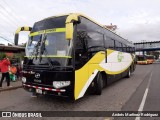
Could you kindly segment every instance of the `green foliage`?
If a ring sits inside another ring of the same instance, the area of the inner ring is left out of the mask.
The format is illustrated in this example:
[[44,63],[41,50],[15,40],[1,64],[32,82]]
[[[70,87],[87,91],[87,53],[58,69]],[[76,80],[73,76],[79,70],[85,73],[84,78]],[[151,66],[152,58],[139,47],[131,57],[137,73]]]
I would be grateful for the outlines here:
[[[16,60],[19,64],[20,62],[20,61],[24,60],[24,57],[25,53],[14,53],[13,58],[11,56],[7,56],[8,57],[10,61],[15,61]],[[3,52],[1,52],[0,55],[0,60],[1,60],[5,57],[6,57],[6,54]]]
[[5,56],[6,58],[6,54],[3,52],[1,52],[0,55],[0,60],[2,60]]
[[23,60],[24,59],[24,55],[26,54],[22,53],[15,53],[13,57],[14,58]]

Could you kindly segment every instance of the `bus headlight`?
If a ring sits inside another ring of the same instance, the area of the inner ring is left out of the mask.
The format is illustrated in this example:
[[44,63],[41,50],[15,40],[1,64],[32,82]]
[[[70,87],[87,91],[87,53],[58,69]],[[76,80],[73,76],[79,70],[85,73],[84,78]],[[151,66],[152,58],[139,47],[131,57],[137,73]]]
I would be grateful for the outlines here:
[[64,87],[69,86],[71,82],[69,81],[53,81],[53,87],[57,88],[61,88]]
[[22,77],[22,82],[25,83],[26,83],[26,77]]

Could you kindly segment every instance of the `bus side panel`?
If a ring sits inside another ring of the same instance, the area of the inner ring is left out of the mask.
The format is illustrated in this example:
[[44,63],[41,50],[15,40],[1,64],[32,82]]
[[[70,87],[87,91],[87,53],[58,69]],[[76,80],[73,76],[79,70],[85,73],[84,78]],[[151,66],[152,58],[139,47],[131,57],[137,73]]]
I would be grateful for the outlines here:
[[101,51],[97,53],[83,66],[83,67],[78,70],[75,71],[75,88],[74,90],[75,100],[84,96],[85,93],[89,87],[91,83],[95,77],[97,75],[98,71],[102,71],[104,69],[100,67],[99,64],[100,63],[105,59],[105,54],[102,54],[105,52]]
[[85,85],[87,80],[88,80],[88,65],[83,66],[81,69],[75,71],[75,83],[74,92],[74,96],[75,100],[79,98],[79,95],[82,89]]
[[108,81],[106,82],[111,83],[125,76],[126,76],[126,75],[128,71],[128,70],[132,64],[133,63],[133,59],[131,54],[129,53],[122,52],[108,49],[107,52],[107,63],[106,63],[103,61],[99,64],[105,71],[107,75]]
[[75,87],[74,91],[75,99],[81,98],[85,93],[88,88],[93,80],[97,74],[97,73],[101,71],[105,71],[107,74],[111,75],[112,79],[113,80],[115,81],[121,78],[124,71],[127,71],[133,61],[131,54],[117,51],[111,50],[107,50],[107,64],[105,61],[105,56],[104,51],[101,51],[95,54],[81,69],[75,71]]

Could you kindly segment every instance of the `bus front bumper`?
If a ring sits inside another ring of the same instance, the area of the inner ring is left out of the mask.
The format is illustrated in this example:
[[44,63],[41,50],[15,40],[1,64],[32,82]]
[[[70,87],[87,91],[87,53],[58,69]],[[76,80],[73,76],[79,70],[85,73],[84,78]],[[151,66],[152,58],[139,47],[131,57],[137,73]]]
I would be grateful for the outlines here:
[[66,94],[66,89],[56,89],[49,87],[42,87],[34,85],[24,84],[22,84],[24,89],[28,91],[29,92],[34,92],[38,94],[47,95],[52,95],[59,96],[68,97],[70,96]]

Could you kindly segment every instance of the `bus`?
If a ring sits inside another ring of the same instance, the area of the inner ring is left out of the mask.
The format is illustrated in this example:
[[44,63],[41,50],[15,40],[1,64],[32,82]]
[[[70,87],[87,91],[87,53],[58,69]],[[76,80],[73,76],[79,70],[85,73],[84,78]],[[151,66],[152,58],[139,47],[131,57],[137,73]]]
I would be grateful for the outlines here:
[[136,55],[137,63],[137,64],[142,65],[146,65],[150,63],[148,62],[147,59],[145,55]]
[[148,63],[151,64],[155,61],[155,56],[153,55],[145,55]]
[[154,57],[155,59],[154,55],[136,55],[137,60],[137,64],[144,65],[152,64],[155,60]]
[[135,48],[133,44],[115,33],[105,28],[101,25],[90,18],[82,14],[74,13],[69,14],[50,17],[37,22],[31,27],[22,27],[18,28],[15,34],[15,45],[18,45],[19,31],[30,31],[29,39],[26,45],[25,52],[26,54],[23,65],[23,72],[22,83],[25,90],[39,94],[43,94],[69,97],[75,100],[82,98],[85,94],[89,93],[99,95],[101,95],[102,91],[104,87],[121,78],[126,77],[130,77],[132,72],[135,70]]

